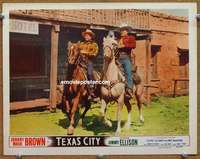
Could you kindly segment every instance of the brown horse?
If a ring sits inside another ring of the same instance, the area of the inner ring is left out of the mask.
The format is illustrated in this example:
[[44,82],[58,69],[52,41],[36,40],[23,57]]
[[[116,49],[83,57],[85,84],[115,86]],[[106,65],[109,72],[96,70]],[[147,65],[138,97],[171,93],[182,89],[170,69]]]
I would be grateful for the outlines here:
[[[71,83],[67,85],[66,84],[64,93],[65,98],[66,110],[70,123],[67,133],[68,135],[72,135],[74,134],[75,122],[75,113],[77,112],[79,103],[81,103],[85,108],[84,112],[82,114],[79,119],[83,119],[86,113],[89,109],[91,105],[89,100],[88,99],[88,94],[87,87],[85,84],[81,84]],[[87,79],[86,74],[85,60],[84,59],[79,53],[78,44],[69,42],[68,45],[68,73],[67,80],[70,80],[71,82],[76,81],[83,81]]]

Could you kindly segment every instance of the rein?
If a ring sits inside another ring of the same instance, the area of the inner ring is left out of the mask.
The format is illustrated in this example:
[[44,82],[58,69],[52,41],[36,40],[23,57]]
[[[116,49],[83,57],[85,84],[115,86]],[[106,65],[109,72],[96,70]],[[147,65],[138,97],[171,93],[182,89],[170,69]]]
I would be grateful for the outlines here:
[[[110,81],[110,85],[104,85],[105,88],[108,89],[109,93],[110,98],[112,95],[111,96],[111,91],[112,87],[113,87],[117,84],[121,82],[120,80],[112,80],[114,81]],[[111,57],[105,56],[106,58],[110,59],[110,62],[112,60],[116,53],[118,53],[116,48],[116,50],[112,49],[112,47],[111,47],[107,45],[107,46],[104,47],[104,51],[107,47],[111,52]],[[107,71],[107,68],[104,74],[104,77]],[[108,68],[108,66],[105,67]]]
[[[105,50],[105,48],[108,48],[111,52],[111,57],[108,57],[112,60],[114,55],[113,54],[113,49],[109,46],[108,45],[104,47],[103,50]],[[104,52],[105,52],[106,51],[104,51]]]
[[[86,69],[86,65],[83,63],[81,62],[84,62],[83,59],[86,60],[79,54],[81,53],[78,53],[77,58],[76,57],[75,61],[73,65],[75,66],[74,70],[72,74],[72,78],[73,76],[74,80],[77,75],[77,71],[80,70],[81,70],[81,71],[83,74],[85,79],[87,79],[87,76],[85,72],[87,71],[85,71]],[[71,50],[69,51],[73,51],[75,50]]]

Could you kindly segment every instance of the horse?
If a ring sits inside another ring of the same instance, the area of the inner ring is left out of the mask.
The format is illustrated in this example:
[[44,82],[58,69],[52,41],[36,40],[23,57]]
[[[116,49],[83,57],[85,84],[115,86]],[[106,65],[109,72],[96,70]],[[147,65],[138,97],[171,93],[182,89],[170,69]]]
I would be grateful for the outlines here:
[[[126,130],[130,128],[131,120],[131,113],[132,107],[129,101],[131,97],[127,97],[125,89],[125,78],[122,72],[116,62],[116,54],[118,46],[117,42],[114,37],[112,37],[106,36],[108,37],[104,37],[103,41],[104,57],[103,76],[103,80],[107,80],[110,81],[110,85],[105,86],[105,85],[101,86],[101,104],[100,113],[104,123],[105,124],[110,127],[112,127],[112,123],[111,122],[106,116],[106,109],[108,102],[115,101],[118,103],[117,114],[117,125],[116,134],[119,134],[121,131],[121,113],[123,105],[125,104],[126,108],[127,108],[128,114],[127,120],[125,126]],[[142,112],[142,103],[141,99],[143,90],[143,86],[141,84],[141,80],[138,80],[135,84],[134,90],[134,94],[136,98],[137,104],[139,111],[139,120],[144,123],[144,118]]]
[[[69,85],[65,85],[64,93],[65,99],[65,109],[70,122],[67,132],[68,135],[72,135],[74,134],[75,124],[75,113],[77,112],[79,103],[81,103],[84,108],[85,108],[78,121],[79,122],[84,118],[91,105],[90,101],[88,99],[88,93],[87,86],[84,84],[70,83]],[[78,81],[82,81],[87,80],[86,69],[86,59],[80,55],[79,46],[78,48],[79,43],[73,43],[69,42],[68,45],[68,69],[67,80],[70,80],[71,82]]]

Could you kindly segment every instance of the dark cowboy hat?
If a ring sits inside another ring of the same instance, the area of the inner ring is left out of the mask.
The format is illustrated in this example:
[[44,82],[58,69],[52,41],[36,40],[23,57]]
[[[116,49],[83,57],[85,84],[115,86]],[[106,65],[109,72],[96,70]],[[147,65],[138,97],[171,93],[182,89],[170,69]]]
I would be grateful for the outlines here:
[[128,34],[131,35],[135,35],[136,37],[137,32],[135,31],[134,30],[131,26],[125,25],[120,27],[114,30],[118,33],[119,33],[124,30],[127,30]]
[[87,34],[93,37],[95,36],[94,32],[91,31],[93,30],[87,29],[83,32],[82,33],[83,38],[86,34]]

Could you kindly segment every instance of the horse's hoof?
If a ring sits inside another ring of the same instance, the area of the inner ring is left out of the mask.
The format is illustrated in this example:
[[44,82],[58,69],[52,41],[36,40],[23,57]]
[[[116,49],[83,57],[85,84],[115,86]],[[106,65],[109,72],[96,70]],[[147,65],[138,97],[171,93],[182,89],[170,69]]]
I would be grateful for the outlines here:
[[129,130],[130,128],[130,123],[126,122],[125,127],[126,130]]
[[83,123],[82,118],[80,121],[79,119],[78,126],[83,127],[84,126]]
[[74,133],[74,128],[75,127],[71,126],[68,128],[67,135],[73,135]]
[[140,117],[139,119],[140,123],[144,123],[144,117]]
[[50,108],[50,112],[52,113],[56,113],[56,108]]
[[119,136],[121,132],[121,129],[118,128],[115,133],[115,136]]
[[112,127],[112,122],[109,120],[105,120],[105,122],[106,126],[111,127]]

